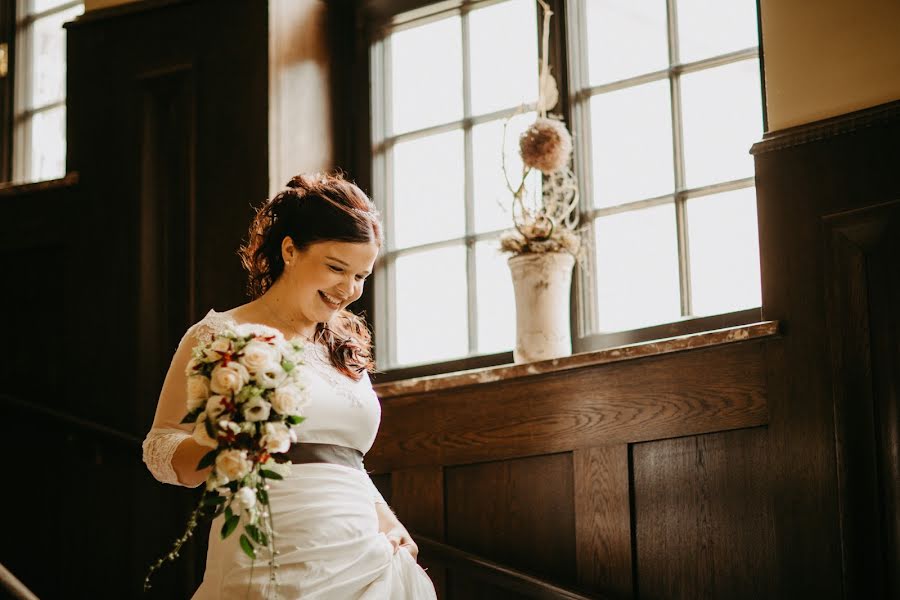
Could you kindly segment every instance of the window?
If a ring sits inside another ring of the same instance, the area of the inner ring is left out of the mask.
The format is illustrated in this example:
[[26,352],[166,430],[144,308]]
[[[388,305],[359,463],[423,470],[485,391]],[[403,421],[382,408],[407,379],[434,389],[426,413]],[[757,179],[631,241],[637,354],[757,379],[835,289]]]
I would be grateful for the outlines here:
[[43,0],[18,0],[17,12],[14,124],[13,179],[17,181],[33,181],[59,178],[65,175],[66,138],[65,134],[66,54],[66,35],[62,25],[83,13],[83,3],[79,1]]
[[[762,136],[762,122],[756,6],[752,0],[736,0],[725,7],[710,0],[559,0],[564,13],[568,40],[556,40],[562,58],[553,71],[568,74],[572,100],[568,121],[576,143],[575,170],[581,186],[582,220],[591,243],[587,270],[577,277],[578,326],[572,338],[586,350],[599,336],[760,306],[753,167],[748,148]],[[514,346],[515,308],[506,257],[497,251],[499,233],[511,225],[506,205],[511,201],[500,165],[505,121],[512,116],[506,138],[507,167],[515,173],[517,135],[531,122],[537,92],[539,7],[534,0],[434,3],[432,11],[400,15],[372,41],[373,121],[373,191],[385,218],[386,248],[375,279],[375,326],[379,365],[387,369],[508,351]],[[537,173],[528,184],[538,191],[542,181]]]
[[753,163],[748,148],[763,135],[763,118],[756,7],[754,0],[570,0],[570,55],[578,58],[571,66],[578,152],[576,169],[583,189],[582,215],[593,236],[592,277],[581,293],[582,335],[623,331],[760,306],[758,247]]

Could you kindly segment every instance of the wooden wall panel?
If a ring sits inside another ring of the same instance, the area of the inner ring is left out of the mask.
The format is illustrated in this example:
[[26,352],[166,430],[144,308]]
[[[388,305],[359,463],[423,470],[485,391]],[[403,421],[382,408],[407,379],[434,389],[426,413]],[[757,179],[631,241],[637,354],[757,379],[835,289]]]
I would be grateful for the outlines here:
[[900,205],[899,201],[831,216],[825,219],[828,315],[834,386],[834,406],[841,519],[842,562],[846,587],[871,597],[896,597],[900,592],[900,510],[900,460],[898,448],[900,421],[900,348],[897,344],[900,328],[896,314],[900,301]]
[[[556,583],[576,583],[573,481],[571,454],[561,453],[536,457],[451,467],[445,468],[446,524],[446,540],[451,545],[526,572],[544,577]],[[451,579],[451,587],[457,590],[457,582]]]
[[755,428],[637,444],[633,448],[635,548],[638,596],[643,599],[757,599],[770,597],[773,559],[773,532],[767,469],[766,428]]
[[573,458],[576,540],[576,556],[579,582],[585,589],[603,593],[612,598],[632,598],[633,592],[631,496],[629,457],[628,445],[621,444],[574,450]]
[[582,447],[649,440],[760,425],[766,423],[765,378],[762,341],[753,341],[725,346],[478,385],[411,396],[396,397],[384,401],[381,432],[367,458],[367,464],[377,471],[426,464],[455,464],[566,451]]

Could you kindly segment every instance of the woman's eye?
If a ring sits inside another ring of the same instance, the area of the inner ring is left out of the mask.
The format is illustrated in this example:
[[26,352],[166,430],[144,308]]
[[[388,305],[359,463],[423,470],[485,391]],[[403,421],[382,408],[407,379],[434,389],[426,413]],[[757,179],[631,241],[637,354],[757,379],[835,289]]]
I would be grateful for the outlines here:
[[329,268],[333,271],[337,273],[339,273],[343,272],[343,269],[342,268],[330,265],[329,264]]

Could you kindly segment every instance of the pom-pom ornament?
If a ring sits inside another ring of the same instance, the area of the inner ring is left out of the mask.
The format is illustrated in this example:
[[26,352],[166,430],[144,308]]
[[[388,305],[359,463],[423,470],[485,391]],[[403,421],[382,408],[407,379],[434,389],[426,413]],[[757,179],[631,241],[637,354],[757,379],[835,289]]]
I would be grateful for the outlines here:
[[540,170],[544,175],[549,175],[566,167],[572,152],[573,146],[571,135],[561,120],[540,117],[527,129],[519,137],[520,154],[524,164],[528,167]]

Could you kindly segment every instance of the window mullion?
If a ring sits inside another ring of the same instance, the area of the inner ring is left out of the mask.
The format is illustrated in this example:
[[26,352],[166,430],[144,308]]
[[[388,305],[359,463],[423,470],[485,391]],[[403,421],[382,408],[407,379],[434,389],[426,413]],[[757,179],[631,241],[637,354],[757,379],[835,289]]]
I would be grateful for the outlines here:
[[477,287],[475,245],[472,235],[474,231],[474,190],[472,125],[470,121],[472,112],[471,103],[471,78],[470,67],[471,63],[469,29],[469,10],[463,9],[461,15],[463,89],[464,143],[464,197],[466,244],[467,313],[468,333],[468,352],[473,355],[477,349],[478,314],[477,309]]
[[679,191],[685,188],[683,126],[680,86],[680,72],[672,67],[679,64],[677,13],[675,0],[667,0],[667,19],[670,72],[669,80],[670,84],[672,129],[673,160],[675,183],[675,199],[676,231],[678,251],[679,277],[682,316],[688,316],[692,313],[690,283],[689,246],[686,223],[685,194]]

